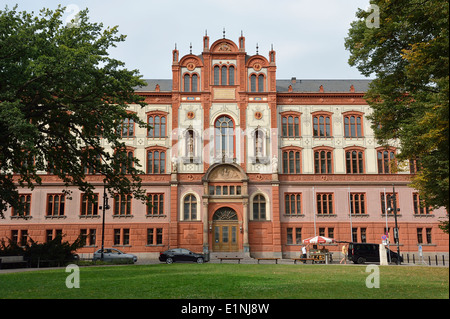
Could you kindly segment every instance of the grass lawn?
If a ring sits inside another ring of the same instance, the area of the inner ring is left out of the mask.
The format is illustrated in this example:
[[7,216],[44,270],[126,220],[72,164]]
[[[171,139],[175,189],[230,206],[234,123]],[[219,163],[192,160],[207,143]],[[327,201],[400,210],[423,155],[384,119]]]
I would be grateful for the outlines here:
[[449,299],[449,268],[428,267],[384,266],[380,268],[380,288],[366,288],[366,279],[371,273],[366,272],[366,266],[342,265],[289,265],[207,264],[174,264],[80,267],[80,288],[67,289],[65,282],[68,275],[63,268],[55,270],[46,270],[0,274],[0,298],[10,299],[31,298],[79,298],[88,299],[92,298],[101,299],[105,298],[134,299],[146,298],[155,299],[241,299],[303,299],[307,298],[324,299],[328,298],[377,299],[413,299],[420,298]]

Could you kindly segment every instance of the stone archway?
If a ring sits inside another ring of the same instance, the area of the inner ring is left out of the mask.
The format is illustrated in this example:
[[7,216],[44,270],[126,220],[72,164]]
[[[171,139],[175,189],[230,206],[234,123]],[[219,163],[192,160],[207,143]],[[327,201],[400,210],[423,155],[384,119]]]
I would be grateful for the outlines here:
[[217,210],[214,214],[212,223],[213,241],[212,248],[214,252],[235,252],[239,251],[239,223],[237,213],[232,209],[228,207],[222,207]]

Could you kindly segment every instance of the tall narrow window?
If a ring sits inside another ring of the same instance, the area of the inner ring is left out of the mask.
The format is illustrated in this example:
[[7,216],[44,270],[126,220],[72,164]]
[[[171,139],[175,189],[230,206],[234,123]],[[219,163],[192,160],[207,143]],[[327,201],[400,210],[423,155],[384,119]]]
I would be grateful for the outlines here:
[[266,204],[265,197],[262,195],[256,195],[253,200],[253,219],[256,220],[265,220],[266,218]]
[[256,92],[256,79],[257,79],[256,75],[252,74],[254,75],[251,75],[250,80],[250,89],[251,87],[250,91],[252,92]]
[[189,74],[185,74],[184,77],[184,92],[188,92],[192,91],[190,89],[190,80],[191,78]]
[[395,151],[391,150],[380,150],[377,152],[378,172],[380,174],[388,174],[393,173],[392,169],[395,164]]
[[264,92],[264,75],[262,74],[261,73],[258,77],[258,92]]
[[222,66],[221,71],[221,85],[227,85],[227,68],[226,66]]
[[300,150],[284,150],[282,156],[283,154],[283,173],[286,174],[300,174],[301,172],[301,154]]
[[184,203],[183,214],[184,220],[196,220],[197,218],[197,201],[195,196],[193,195],[186,195],[184,199]]
[[235,83],[235,70],[234,66],[230,66],[228,70],[229,74],[229,85],[234,85]]
[[193,92],[197,92],[198,90],[198,75],[194,74],[192,76],[192,82],[191,91]]
[[219,85],[220,83],[220,70],[219,66],[215,66],[214,69],[214,85]]
[[221,116],[216,120],[215,125],[215,144],[216,156],[234,158],[234,124],[230,117],[225,116]]

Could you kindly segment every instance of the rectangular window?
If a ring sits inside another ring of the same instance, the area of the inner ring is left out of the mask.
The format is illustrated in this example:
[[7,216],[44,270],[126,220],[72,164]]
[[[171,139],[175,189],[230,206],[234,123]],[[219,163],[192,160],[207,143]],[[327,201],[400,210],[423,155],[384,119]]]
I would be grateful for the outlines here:
[[350,193],[350,213],[353,215],[362,215],[366,214],[365,199],[366,196],[365,193]]
[[65,203],[65,195],[63,194],[49,194],[47,197],[47,216],[62,216],[64,215]]
[[147,206],[147,215],[154,215],[152,216],[159,215],[163,215],[164,213],[164,194],[149,194],[151,193],[147,194],[149,196],[150,200]]
[[426,234],[427,244],[432,244],[432,229],[430,228],[426,228]]
[[81,212],[80,213],[81,216],[97,216],[98,214],[98,206],[99,208],[98,199],[99,195],[94,193],[93,198],[94,199],[89,199],[88,195],[86,194],[82,194]]
[[302,213],[302,193],[286,193],[285,196],[285,214],[288,215],[301,215]]
[[131,215],[131,203],[132,195],[128,195],[122,194],[123,195],[116,194],[114,197],[114,215]]
[[383,215],[387,213],[387,214],[392,215],[394,214],[393,207],[394,209],[394,204],[393,200],[397,201],[396,202],[395,205],[397,208],[398,209],[399,208],[398,199],[398,193],[396,193],[394,197],[393,193],[386,193],[387,202],[385,199],[385,197],[384,193],[381,193],[381,210]]
[[19,209],[12,209],[12,216],[30,216],[31,206],[31,194],[20,194],[19,197]]
[[419,198],[419,194],[418,193],[414,193],[413,196],[414,215],[428,215],[432,212],[430,212],[430,208],[425,206],[424,201]]
[[334,214],[333,201],[333,193],[318,193],[316,197],[317,201],[317,214],[320,215],[330,215]]

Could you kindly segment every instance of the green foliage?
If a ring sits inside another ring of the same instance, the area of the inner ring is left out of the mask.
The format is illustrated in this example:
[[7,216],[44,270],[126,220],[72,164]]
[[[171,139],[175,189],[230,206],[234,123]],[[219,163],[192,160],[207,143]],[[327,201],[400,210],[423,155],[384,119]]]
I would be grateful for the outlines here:
[[83,246],[85,240],[80,236],[71,245],[68,241],[63,241],[63,236],[59,234],[52,240],[44,243],[37,243],[30,238],[28,242],[24,246],[20,246],[15,242],[9,239],[7,245],[4,239],[1,240],[0,245],[0,256],[24,256],[31,266],[36,266],[39,260],[51,261],[55,265],[73,260],[75,251]]
[[365,99],[374,111],[369,117],[372,122],[376,137],[381,144],[388,145],[390,140],[399,139],[401,146],[398,155],[399,160],[417,160],[421,169],[414,178],[411,186],[420,191],[420,196],[428,206],[449,208],[449,99],[449,2],[444,0],[374,0],[370,2],[380,8],[380,28],[368,28],[365,22],[370,13],[359,9],[356,15],[358,19],[352,23],[344,45],[351,53],[349,64],[357,67],[360,72],[366,76],[375,75]]
[[[38,15],[17,11],[17,7],[0,11],[0,212],[10,205],[19,210],[17,186],[32,188],[42,182],[36,171],[52,171],[61,179],[65,186],[76,185],[82,191],[92,195],[93,186],[85,179],[84,167],[88,167],[97,173],[103,175],[111,193],[132,193],[138,198],[144,199],[145,195],[141,188],[137,159],[129,159],[125,154],[125,146],[121,141],[118,126],[126,119],[131,119],[140,126],[147,127],[135,114],[127,112],[127,104],[138,104],[144,107],[143,98],[133,93],[135,88],[144,84],[137,70],[127,70],[122,62],[108,56],[108,49],[125,40],[125,35],[119,35],[117,26],[105,28],[101,24],[89,22],[87,9],[80,11],[76,26],[65,25],[62,19],[65,8],[58,7],[55,11],[43,8]],[[101,138],[113,148],[113,154],[103,149]]]

